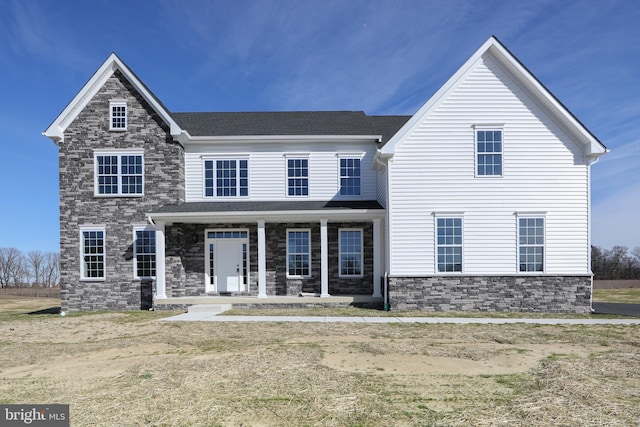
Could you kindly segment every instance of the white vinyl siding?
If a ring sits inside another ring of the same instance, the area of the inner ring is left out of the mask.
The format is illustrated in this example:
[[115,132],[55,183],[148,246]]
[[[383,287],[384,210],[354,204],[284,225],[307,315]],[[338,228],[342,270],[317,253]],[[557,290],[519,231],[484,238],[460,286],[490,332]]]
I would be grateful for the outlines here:
[[[434,273],[434,212],[464,211],[464,274],[517,274],[517,232],[514,222],[516,212],[546,211],[545,274],[589,274],[588,215],[588,169],[582,149],[503,68],[486,55],[464,79],[405,140],[398,144],[393,160],[389,162],[389,199],[387,203],[391,236],[390,271],[392,275],[426,275]],[[474,125],[479,123],[502,123],[506,142],[503,148],[503,177],[499,179],[476,178]]]
[[[286,162],[282,159],[300,152],[308,153],[309,185],[307,200],[330,200],[339,196],[339,180],[338,155],[360,153],[361,161],[361,196],[343,197],[341,199],[376,200],[376,172],[373,168],[373,159],[376,147],[374,142],[359,142],[285,143],[239,143],[235,142],[227,144],[222,143],[210,144],[185,144],[185,169],[186,201],[211,201],[217,198],[205,198],[203,189],[204,177],[203,159],[213,159],[217,157],[236,158],[243,156],[249,160],[249,199],[255,201],[290,200],[287,189]],[[310,147],[315,151],[309,152]]]

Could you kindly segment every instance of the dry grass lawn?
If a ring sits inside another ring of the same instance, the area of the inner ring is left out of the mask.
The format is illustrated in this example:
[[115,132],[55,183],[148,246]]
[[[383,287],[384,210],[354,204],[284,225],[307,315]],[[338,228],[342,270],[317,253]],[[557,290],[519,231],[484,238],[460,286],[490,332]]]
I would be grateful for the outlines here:
[[614,289],[595,289],[593,293],[593,300],[600,302],[623,303],[640,304],[640,288],[618,288]]
[[159,322],[171,312],[120,312],[61,316],[19,314],[53,305],[51,300],[0,299],[0,403],[70,403],[72,425],[137,426],[273,426],[508,426],[581,425],[624,426],[640,424],[640,326],[438,325],[396,324],[348,324]]

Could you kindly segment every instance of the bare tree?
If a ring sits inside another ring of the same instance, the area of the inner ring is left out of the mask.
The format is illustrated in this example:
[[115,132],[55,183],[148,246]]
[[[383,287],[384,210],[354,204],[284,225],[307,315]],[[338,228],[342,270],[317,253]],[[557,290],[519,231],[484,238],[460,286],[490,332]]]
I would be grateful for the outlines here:
[[34,286],[41,286],[42,284],[44,269],[46,260],[46,256],[43,252],[39,251],[31,251],[27,253],[27,260],[33,280]]
[[49,252],[45,254],[45,260],[43,270],[43,282],[44,286],[48,287],[57,286],[60,280],[60,254],[56,252]]
[[0,248],[0,287],[7,287],[13,282],[15,285],[15,278],[20,276],[20,271],[22,267],[22,254],[17,248]]

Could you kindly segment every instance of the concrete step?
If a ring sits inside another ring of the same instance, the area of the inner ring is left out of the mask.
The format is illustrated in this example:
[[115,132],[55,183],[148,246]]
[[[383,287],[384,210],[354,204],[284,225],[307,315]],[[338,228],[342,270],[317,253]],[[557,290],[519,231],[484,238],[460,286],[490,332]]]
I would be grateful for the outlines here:
[[197,312],[200,313],[206,313],[219,314],[229,310],[232,308],[232,304],[200,304],[196,305],[192,305],[188,307],[188,312],[193,313]]

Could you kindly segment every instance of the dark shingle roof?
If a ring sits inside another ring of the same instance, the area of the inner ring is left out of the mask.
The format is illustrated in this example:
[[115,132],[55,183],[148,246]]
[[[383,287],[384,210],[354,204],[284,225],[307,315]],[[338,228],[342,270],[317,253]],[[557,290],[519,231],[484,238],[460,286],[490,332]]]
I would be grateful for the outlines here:
[[170,213],[180,213],[237,212],[255,212],[309,210],[347,210],[370,209],[384,209],[376,200],[352,201],[316,201],[298,200],[296,201],[256,201],[206,202],[189,202],[173,205],[165,205],[154,210],[151,214]]
[[384,143],[408,120],[410,116],[367,116],[363,111],[308,111],[306,112],[206,112],[172,113],[172,116],[179,126],[186,130],[193,136],[253,136],[298,135],[302,136],[317,135],[382,135]]

